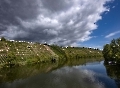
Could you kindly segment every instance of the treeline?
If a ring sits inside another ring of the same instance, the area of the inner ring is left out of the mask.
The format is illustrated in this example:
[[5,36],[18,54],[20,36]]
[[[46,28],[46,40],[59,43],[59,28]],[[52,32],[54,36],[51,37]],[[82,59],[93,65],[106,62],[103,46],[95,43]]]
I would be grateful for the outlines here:
[[105,61],[118,61],[116,62],[120,63],[120,38],[115,39],[111,40],[110,44],[106,44],[103,49],[103,55],[105,59]]

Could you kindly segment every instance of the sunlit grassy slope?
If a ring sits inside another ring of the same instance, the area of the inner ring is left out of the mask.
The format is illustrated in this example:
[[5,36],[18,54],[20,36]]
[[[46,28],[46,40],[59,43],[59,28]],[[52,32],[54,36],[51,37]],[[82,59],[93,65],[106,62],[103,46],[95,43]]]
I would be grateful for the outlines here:
[[28,64],[46,62],[61,60],[76,59],[84,58],[97,57],[101,57],[102,55],[101,51],[97,49],[88,48],[80,47],[62,47],[55,45],[50,45],[37,43],[21,41],[12,41],[4,40],[0,40],[0,65],[11,64],[23,65]]

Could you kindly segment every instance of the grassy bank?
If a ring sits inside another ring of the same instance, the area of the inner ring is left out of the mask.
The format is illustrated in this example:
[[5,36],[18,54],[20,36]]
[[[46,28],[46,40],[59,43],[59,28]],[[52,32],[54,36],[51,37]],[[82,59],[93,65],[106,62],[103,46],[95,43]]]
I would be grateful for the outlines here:
[[1,39],[0,42],[0,65],[1,67],[5,65],[9,66],[16,65],[34,64],[39,63],[37,64],[41,63],[44,63],[52,61],[54,62],[60,60],[67,60],[77,58],[75,59],[84,58],[97,57],[101,57],[102,55],[101,51],[97,49],[88,48],[82,47],[62,47],[55,45],[50,45],[37,43],[21,41],[9,41],[5,39]]

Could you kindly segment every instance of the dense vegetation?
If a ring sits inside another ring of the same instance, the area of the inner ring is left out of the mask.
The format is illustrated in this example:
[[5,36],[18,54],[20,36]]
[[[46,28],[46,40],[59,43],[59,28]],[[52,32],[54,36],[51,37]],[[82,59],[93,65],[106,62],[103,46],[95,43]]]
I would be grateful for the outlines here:
[[77,58],[75,59],[86,58],[96,57],[100,57],[102,56],[102,52],[98,49],[87,48],[83,47],[62,47],[55,45],[50,45],[37,43],[21,41],[13,41],[15,40],[10,41],[6,40],[3,36],[0,40],[0,66],[4,66],[7,65],[5,66],[20,65],[31,64],[42,63],[40,62],[44,63],[52,61],[54,62],[59,61],[65,61],[69,59],[73,59]]
[[111,44],[106,44],[103,49],[103,55],[105,59],[105,61],[117,61],[117,63],[120,63],[120,38],[116,38],[118,39],[114,39],[109,43]]

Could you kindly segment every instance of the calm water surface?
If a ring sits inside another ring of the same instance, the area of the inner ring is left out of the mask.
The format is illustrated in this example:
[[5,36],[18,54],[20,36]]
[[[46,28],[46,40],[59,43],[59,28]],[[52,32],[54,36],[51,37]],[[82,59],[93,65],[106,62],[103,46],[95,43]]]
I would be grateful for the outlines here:
[[0,88],[119,88],[119,72],[116,66],[112,66],[104,65],[104,61],[100,60],[99,61],[93,60],[88,60],[82,61],[84,60],[79,60],[77,61],[68,61],[65,63],[60,63],[44,64],[33,66],[27,66],[16,68],[8,69],[10,68],[5,68],[0,70]]

